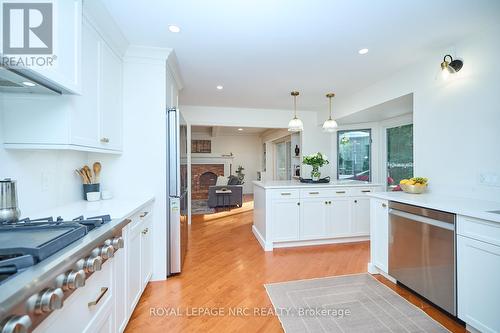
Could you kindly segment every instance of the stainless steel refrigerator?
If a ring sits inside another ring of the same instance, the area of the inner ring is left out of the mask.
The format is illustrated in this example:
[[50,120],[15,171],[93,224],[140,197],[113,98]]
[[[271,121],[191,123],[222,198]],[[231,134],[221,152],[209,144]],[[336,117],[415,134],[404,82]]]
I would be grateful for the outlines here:
[[168,251],[167,258],[167,276],[181,272],[185,256],[187,251],[188,233],[188,219],[187,204],[188,200],[187,183],[187,125],[179,110],[174,108],[167,109],[167,191],[168,195],[167,200],[167,247]]

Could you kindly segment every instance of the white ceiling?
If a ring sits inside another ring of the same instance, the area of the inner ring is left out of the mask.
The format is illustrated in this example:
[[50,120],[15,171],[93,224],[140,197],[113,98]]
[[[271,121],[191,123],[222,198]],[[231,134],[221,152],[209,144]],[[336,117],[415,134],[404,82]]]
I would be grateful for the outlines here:
[[[339,95],[346,95],[367,86],[437,50],[445,52],[455,42],[463,39],[497,21],[500,16],[500,0],[376,0],[211,0],[169,0],[103,0],[131,44],[175,48],[185,86],[181,96],[181,104],[265,108],[291,108],[290,90],[300,90],[299,108],[317,110],[327,107],[326,92],[334,91]],[[168,31],[168,24],[178,24],[182,30],[177,35]],[[362,48],[369,48],[369,54],[359,55],[357,51]],[[225,88],[220,91],[215,88],[220,84]],[[437,67],[442,59],[436,59]]]
[[413,94],[408,94],[374,106],[337,119],[338,124],[342,125],[363,123],[372,122],[378,122],[411,113],[413,112]]
[[[191,126],[192,133],[203,135],[206,135],[214,137],[216,136],[247,135],[259,135],[266,131],[266,128],[242,127],[215,126]],[[243,129],[240,131],[239,129]]]

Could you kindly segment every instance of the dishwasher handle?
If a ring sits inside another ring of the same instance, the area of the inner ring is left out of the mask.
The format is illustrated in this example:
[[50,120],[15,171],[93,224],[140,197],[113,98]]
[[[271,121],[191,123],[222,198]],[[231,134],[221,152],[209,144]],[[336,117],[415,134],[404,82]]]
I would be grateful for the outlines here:
[[389,209],[389,215],[393,215],[401,217],[406,219],[431,225],[437,227],[453,231],[455,230],[455,225],[451,223],[441,221],[433,219],[428,218],[423,216],[412,214],[405,212],[393,209]]

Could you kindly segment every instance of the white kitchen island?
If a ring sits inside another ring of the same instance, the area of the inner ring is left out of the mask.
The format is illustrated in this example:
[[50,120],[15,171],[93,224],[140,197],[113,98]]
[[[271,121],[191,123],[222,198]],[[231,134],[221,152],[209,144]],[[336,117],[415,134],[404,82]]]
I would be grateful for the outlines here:
[[370,202],[367,194],[382,190],[382,185],[353,180],[335,181],[325,184],[305,184],[291,179],[291,181],[254,181],[254,219],[252,229],[255,236],[265,251],[271,251],[275,248],[327,244],[368,240],[370,232]]

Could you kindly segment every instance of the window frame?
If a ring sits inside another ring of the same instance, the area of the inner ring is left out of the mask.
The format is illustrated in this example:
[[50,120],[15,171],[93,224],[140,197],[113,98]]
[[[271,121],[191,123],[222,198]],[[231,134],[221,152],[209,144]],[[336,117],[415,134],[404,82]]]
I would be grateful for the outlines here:
[[369,171],[370,169],[368,182],[372,182],[373,176],[373,137],[372,128],[355,128],[351,129],[344,129],[340,130],[340,128],[337,132],[337,157],[336,155],[337,163],[336,171],[337,175],[337,180],[340,180],[339,175],[340,167],[340,137],[341,133],[350,132],[354,132],[359,131],[368,132],[369,136],[370,147],[369,148]]

